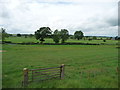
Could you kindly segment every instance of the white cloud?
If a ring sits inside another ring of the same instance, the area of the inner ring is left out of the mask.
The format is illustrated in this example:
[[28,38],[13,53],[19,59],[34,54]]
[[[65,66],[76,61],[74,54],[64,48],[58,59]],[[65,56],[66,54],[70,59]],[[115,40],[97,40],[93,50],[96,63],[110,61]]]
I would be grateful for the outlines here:
[[[27,1],[27,3],[40,2],[118,2],[120,0],[19,0],[26,3]],[[15,0],[0,0],[1,3],[6,3],[14,1]]]
[[[8,33],[34,33],[35,31],[36,30],[43,26],[49,26],[52,30],[65,28],[69,30],[72,35],[76,30],[82,30],[85,34],[86,35],[99,35],[116,36],[117,34],[117,13],[118,15],[117,8],[117,4],[118,0],[63,0],[38,0],[7,0],[5,3],[5,1],[0,3],[1,4],[0,7],[1,8],[0,13],[0,26],[6,28]],[[9,3],[6,2],[8,1]]]

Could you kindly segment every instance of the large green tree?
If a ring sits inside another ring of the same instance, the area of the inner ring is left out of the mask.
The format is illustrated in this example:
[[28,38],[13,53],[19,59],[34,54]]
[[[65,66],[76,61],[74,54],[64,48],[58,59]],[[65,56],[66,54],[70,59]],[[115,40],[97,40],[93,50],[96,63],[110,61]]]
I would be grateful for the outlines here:
[[47,35],[51,34],[52,31],[51,30],[49,27],[42,27],[40,28],[38,29],[40,30],[35,31],[35,35],[36,39],[41,41],[41,45],[45,40],[44,39]]
[[81,31],[76,31],[74,34],[75,39],[78,39],[79,40],[83,38],[84,36],[83,32]]
[[59,43],[60,39],[60,31],[59,31],[56,29],[53,34],[53,40],[55,43]]
[[61,43],[64,43],[69,37],[69,33],[67,29],[61,29],[60,34],[61,40],[62,38]]
[[95,36],[94,35],[92,39],[95,40],[98,38]]
[[21,37],[21,34],[17,34],[17,37]]
[[5,30],[7,29],[1,28],[0,31],[0,36],[2,40],[2,42],[4,42],[6,37],[9,37],[9,33],[8,35]]

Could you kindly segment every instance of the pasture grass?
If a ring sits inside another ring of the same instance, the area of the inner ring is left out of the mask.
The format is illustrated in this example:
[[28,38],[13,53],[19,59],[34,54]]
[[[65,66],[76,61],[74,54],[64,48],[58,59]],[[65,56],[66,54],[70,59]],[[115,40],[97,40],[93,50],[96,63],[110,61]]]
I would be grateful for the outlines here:
[[45,81],[43,82],[36,82],[30,83],[28,87],[26,88],[118,88],[118,76],[116,70],[117,65],[118,67],[118,48],[116,48],[116,45],[3,45],[3,50],[6,50],[6,52],[2,52],[3,56],[2,62],[3,70],[3,79],[2,77],[3,83],[3,88],[24,88],[22,87],[21,86],[21,82],[23,79],[23,68],[33,69],[38,68],[38,66],[41,68],[54,67],[62,65],[60,64],[65,64],[65,78],[62,80],[57,79]]
[[[5,39],[7,40],[5,41],[10,41],[14,43],[22,43],[31,42],[35,42],[36,43],[41,41],[35,39],[35,37],[27,37],[29,38],[21,37],[10,37]],[[103,42],[103,40],[91,40],[93,41],[85,40],[81,39],[83,40],[69,39],[65,42],[72,42],[76,43],[74,42],[81,43],[91,43],[102,44],[100,43],[109,44],[115,44],[119,42],[116,40],[106,40],[106,42]],[[50,38],[46,38],[44,43],[56,43],[52,41],[54,40]],[[61,43],[61,42],[62,41],[58,42]]]

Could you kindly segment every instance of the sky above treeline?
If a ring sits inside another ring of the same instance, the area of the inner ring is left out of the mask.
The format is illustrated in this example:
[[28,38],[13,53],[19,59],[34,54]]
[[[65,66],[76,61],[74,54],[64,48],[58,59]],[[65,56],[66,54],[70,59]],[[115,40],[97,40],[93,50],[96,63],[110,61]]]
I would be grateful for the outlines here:
[[60,30],[61,29],[68,29],[70,34],[74,34],[74,32],[80,30],[84,32],[84,35],[89,36],[117,36],[118,34],[118,1],[120,0],[0,0],[0,27],[2,27],[6,29],[6,32],[15,34],[19,33],[28,34],[32,33],[32,34],[41,27],[50,27],[52,31],[56,30],[56,29]]

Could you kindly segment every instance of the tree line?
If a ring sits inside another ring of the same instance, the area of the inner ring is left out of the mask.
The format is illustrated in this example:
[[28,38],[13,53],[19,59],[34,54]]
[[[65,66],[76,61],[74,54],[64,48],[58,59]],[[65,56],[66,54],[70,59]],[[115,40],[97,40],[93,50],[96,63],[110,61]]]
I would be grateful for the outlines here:
[[[33,33],[35,34],[18,34],[15,36],[19,37],[24,36],[25,38],[29,37],[33,37],[33,36],[38,40],[39,40],[41,44],[45,41],[45,38],[52,38],[55,43],[60,43],[58,42],[65,43],[65,41],[66,41],[70,38],[71,39],[75,39],[79,40],[82,39],[86,40],[86,39],[90,41],[93,40],[104,40],[105,43],[105,41],[102,37],[98,39],[98,37],[94,36],[84,36],[84,33],[80,30],[74,32],[74,35],[70,35],[68,30],[67,29],[63,29],[59,30],[58,29],[54,30],[54,32],[48,27],[42,27],[40,28]],[[2,38],[2,42],[6,41],[5,40],[5,38],[12,36],[14,35],[6,33],[6,29],[2,28],[0,30],[0,38]],[[120,40],[120,37],[116,36],[115,39],[116,40]],[[106,40],[110,40],[113,38],[111,37],[107,37]]]
[[[66,29],[61,29],[59,32],[57,28],[53,33],[54,34],[52,34],[52,30],[48,27],[42,27],[40,28],[38,29],[40,30],[35,31],[35,38],[40,41],[41,45],[45,40],[45,39],[48,35],[52,35],[52,36],[52,38],[55,43],[59,43],[61,39],[61,43],[65,43],[65,42],[69,37],[69,31]],[[83,38],[84,36],[83,32],[81,31],[77,31],[74,33],[75,39],[79,39],[78,40]]]
[[[45,38],[50,37],[48,38],[52,38],[55,43],[59,43],[61,40],[61,43],[65,43],[65,41],[69,38],[70,34],[69,36],[69,31],[66,29],[61,29],[59,32],[57,28],[54,32],[53,31],[48,27],[43,27],[39,28],[36,32],[35,30],[34,36],[33,34],[30,34],[29,37],[30,37],[35,36],[36,39],[40,41],[41,45],[45,40]],[[12,34],[10,34],[6,33],[5,29],[3,28],[1,28],[0,33],[1,33],[2,41],[4,41],[6,37],[12,36]],[[84,36],[82,31],[77,31],[74,33],[75,39],[79,39],[77,40],[82,39],[83,36],[84,38]],[[29,36],[27,34],[24,34],[25,38],[27,38]],[[19,37],[23,36],[21,34],[17,34],[18,38]],[[52,31],[53,33],[52,35]]]

